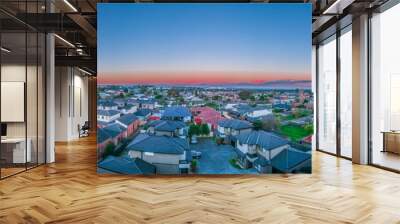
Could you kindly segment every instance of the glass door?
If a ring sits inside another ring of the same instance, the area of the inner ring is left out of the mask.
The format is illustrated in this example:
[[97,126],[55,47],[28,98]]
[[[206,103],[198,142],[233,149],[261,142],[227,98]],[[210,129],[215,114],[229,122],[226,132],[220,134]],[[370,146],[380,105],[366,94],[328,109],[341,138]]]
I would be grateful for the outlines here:
[[385,11],[375,14],[371,19],[371,69],[370,86],[371,90],[370,97],[370,136],[371,140],[370,159],[372,164],[394,170],[400,171],[400,102],[399,98],[400,94],[400,65],[399,61],[400,43],[400,34],[398,31],[398,23],[400,20],[400,3]]

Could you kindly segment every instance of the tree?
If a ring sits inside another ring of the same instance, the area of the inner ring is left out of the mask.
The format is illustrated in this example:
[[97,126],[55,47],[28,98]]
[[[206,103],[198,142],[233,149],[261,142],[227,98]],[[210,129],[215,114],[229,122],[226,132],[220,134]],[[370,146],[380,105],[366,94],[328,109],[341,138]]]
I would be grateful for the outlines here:
[[210,129],[208,125],[209,124],[201,124],[200,129],[200,133],[203,135],[209,135],[210,133]]
[[274,118],[270,118],[272,119],[264,119],[262,122],[262,129],[266,131],[271,131],[276,130],[278,125],[277,123],[278,121]]
[[196,135],[200,135],[201,131],[200,132],[200,127],[198,125],[192,124],[189,126],[188,136],[189,135],[190,137]]
[[247,90],[242,90],[244,91],[240,91],[239,94],[238,94],[241,100],[245,100],[249,99],[250,95],[251,97],[251,92]]
[[261,120],[257,120],[253,122],[253,126],[255,130],[259,130],[262,129],[263,124]]
[[146,94],[147,88],[146,86],[140,86],[140,93],[144,94],[145,92]]
[[222,96],[216,95],[214,96],[212,96],[212,100],[216,100],[217,101],[222,99]]
[[159,94],[155,96],[156,97],[154,98],[158,100],[162,98],[162,95]]
[[176,89],[169,89],[167,93],[168,95],[168,96],[172,97],[176,97],[179,96],[179,91]]
[[109,143],[105,148],[103,155],[103,158],[107,157],[107,156],[115,154],[114,153],[115,147],[114,143]]

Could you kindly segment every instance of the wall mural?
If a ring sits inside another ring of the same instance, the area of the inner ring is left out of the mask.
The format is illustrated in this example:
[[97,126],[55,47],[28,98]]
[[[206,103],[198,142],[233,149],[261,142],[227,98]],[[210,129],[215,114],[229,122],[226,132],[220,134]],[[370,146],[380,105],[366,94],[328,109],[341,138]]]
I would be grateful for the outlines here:
[[97,137],[98,159],[98,173],[151,175],[158,174],[259,174],[282,173],[311,173],[311,146],[313,130],[313,106],[314,100],[311,87],[311,4],[174,4],[98,4],[98,79],[97,114],[98,126]]

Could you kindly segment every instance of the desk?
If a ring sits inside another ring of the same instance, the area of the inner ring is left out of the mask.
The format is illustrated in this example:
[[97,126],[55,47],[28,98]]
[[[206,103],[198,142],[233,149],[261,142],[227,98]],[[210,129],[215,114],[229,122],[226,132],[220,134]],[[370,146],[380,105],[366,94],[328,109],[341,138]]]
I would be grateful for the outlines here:
[[385,131],[387,132],[382,132],[383,134],[383,152],[390,152],[398,154],[400,154],[400,131],[393,132],[391,131]]
[[31,162],[31,139],[27,139],[28,145],[27,143],[26,151],[25,149],[25,138],[4,138],[6,139],[1,139],[1,148],[2,152],[1,153],[2,159],[3,159],[8,163],[19,164],[29,162]]

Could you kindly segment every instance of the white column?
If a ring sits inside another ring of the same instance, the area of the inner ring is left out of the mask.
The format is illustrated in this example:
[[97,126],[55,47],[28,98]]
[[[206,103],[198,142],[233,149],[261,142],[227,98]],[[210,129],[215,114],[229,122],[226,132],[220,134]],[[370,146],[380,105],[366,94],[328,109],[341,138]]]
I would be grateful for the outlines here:
[[361,164],[368,164],[368,15],[362,15],[354,19],[353,18],[352,29],[352,65],[353,63],[352,70],[353,75],[352,84],[352,92],[353,96],[352,105],[352,159],[354,163]]
[[46,93],[46,116],[47,114],[46,121],[46,146],[47,144],[46,153],[46,163],[51,163],[55,161],[55,146],[54,142],[55,124],[55,43],[53,34],[47,34],[46,39],[46,50],[47,48],[46,56],[46,61],[47,65],[46,69],[46,88],[47,86]]

